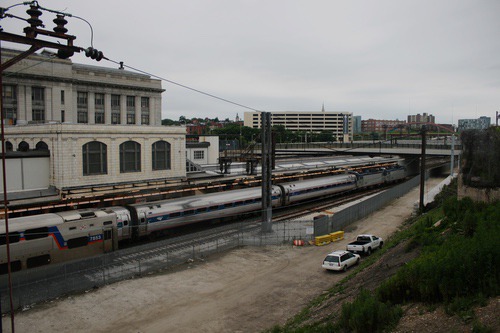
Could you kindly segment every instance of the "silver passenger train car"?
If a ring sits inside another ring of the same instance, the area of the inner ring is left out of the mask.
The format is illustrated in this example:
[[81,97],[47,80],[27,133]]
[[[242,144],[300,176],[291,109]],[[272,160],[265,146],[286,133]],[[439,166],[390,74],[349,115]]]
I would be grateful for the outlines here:
[[[260,210],[262,206],[261,188],[257,187],[144,203],[98,209],[77,210],[14,218],[9,219],[9,240],[11,252],[11,270],[15,271],[38,266],[96,255],[118,249],[120,241],[137,240],[145,236],[153,236],[169,229],[188,224],[231,218]],[[364,173],[351,172],[338,175],[280,184],[272,186],[272,206],[276,208],[337,193],[345,193],[356,189],[375,186],[404,179],[406,175],[405,167],[395,166],[390,168],[368,169]],[[0,274],[7,272],[5,221],[0,219]]]
[[[113,211],[95,210],[77,210],[37,215],[9,219],[9,236],[11,271],[17,271],[23,269],[36,267],[59,262],[77,259],[115,250],[118,248],[118,241],[116,219],[116,215]],[[5,274],[7,270],[6,235],[6,229],[5,220],[0,220],[0,274]]]

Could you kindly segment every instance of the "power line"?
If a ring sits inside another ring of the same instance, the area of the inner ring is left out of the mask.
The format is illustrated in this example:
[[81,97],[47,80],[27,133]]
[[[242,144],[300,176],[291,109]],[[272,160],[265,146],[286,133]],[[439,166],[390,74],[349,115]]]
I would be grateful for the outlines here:
[[127,65],[124,65],[123,62],[118,62],[110,59],[106,57],[102,58],[105,59],[122,67],[125,67],[134,71],[156,78],[181,87],[190,90],[207,96],[228,103],[244,108],[257,112],[263,112],[262,110],[258,110],[254,108],[217,96],[185,85],[147,72]]

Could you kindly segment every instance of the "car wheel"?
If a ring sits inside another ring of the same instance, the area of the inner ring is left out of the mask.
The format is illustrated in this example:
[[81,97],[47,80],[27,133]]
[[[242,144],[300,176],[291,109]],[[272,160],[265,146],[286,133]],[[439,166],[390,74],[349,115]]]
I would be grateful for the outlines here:
[[359,257],[358,259],[357,257],[356,264],[357,265],[358,265],[360,261]]
[[368,248],[367,255],[370,256],[372,252],[371,248]]
[[347,265],[348,264],[344,265],[343,270],[345,273],[347,270]]
[[383,246],[383,242],[381,242],[379,247],[381,250]]

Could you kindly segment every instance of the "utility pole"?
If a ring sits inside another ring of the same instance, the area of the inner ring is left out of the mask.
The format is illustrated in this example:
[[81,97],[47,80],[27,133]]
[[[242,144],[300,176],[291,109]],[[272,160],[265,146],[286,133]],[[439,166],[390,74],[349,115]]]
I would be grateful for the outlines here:
[[271,112],[262,112],[261,115],[262,130],[261,128],[262,144],[262,186],[262,225],[261,229],[262,233],[268,233],[272,232],[272,160],[271,156],[272,148],[271,119]]
[[[105,59],[103,53],[91,47],[85,49],[72,45],[76,37],[68,34],[65,26],[68,22],[66,21],[65,16],[71,17],[72,15],[53,10],[47,9],[39,6],[37,1],[33,1],[22,3],[30,6],[26,13],[31,17],[26,19],[7,13],[13,6],[5,8],[0,7],[0,20],[7,18],[21,19],[30,24],[23,29],[25,36],[4,32],[0,25],[0,41],[5,41],[19,44],[30,45],[29,49],[8,60],[4,63],[1,62],[1,43],[0,46],[0,91],[3,97],[3,87],[2,80],[3,72],[8,68],[31,55],[42,48],[49,48],[57,50],[57,56],[62,59],[66,59],[81,51],[85,51],[86,56],[98,61]],[[8,216],[8,200],[5,155],[4,118],[3,101],[0,97],[0,118],[1,126],[0,138],[2,149],[2,169],[3,191],[3,204],[6,240],[7,264],[8,284],[9,288],[11,323],[11,332],[15,332],[12,287],[12,281],[10,253],[9,231]],[[43,13],[42,10],[57,14],[53,21],[55,25],[53,31],[42,29],[44,23],[40,18]],[[58,39],[58,42],[53,42],[36,38],[39,36]],[[4,330],[0,321],[0,333]],[[66,43],[60,43],[61,40]]]
[[453,178],[454,174],[454,162],[455,156],[454,152],[455,140],[455,136],[456,135],[452,134],[451,143],[451,166],[450,164],[451,172],[450,174]]
[[423,125],[421,129],[422,142],[421,143],[421,148],[420,171],[420,198],[419,209],[420,213],[423,213],[425,207],[424,202],[425,184],[426,162],[425,164],[426,158],[426,135],[427,129],[425,125]]

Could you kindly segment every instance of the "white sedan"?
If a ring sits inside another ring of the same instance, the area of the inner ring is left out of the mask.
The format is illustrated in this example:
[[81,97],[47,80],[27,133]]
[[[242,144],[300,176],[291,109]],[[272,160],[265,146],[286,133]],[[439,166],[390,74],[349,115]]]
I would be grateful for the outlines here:
[[346,251],[334,251],[326,256],[323,262],[322,267],[325,269],[330,270],[341,271],[345,271],[351,266],[358,264],[360,260],[360,255],[356,254]]

